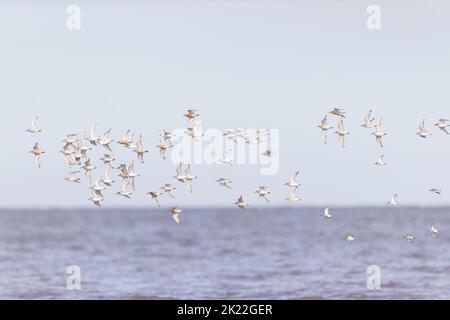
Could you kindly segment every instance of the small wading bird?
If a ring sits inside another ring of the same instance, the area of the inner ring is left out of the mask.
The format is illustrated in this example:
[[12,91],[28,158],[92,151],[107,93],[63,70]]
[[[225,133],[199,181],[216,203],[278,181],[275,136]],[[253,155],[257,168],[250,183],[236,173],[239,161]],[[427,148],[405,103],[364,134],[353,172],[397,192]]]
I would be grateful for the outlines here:
[[436,188],[433,188],[429,190],[430,192],[440,195],[442,194],[442,191],[440,189]]
[[131,197],[132,193],[128,191],[128,185],[127,181],[123,181],[122,186],[122,187],[121,191],[117,192],[116,195],[119,195],[126,198],[131,199]]
[[133,151],[137,153],[137,157],[140,162],[143,163],[144,163],[144,154],[150,152],[147,150],[143,147],[143,135],[141,134],[135,150]]
[[435,126],[441,130],[443,132],[448,135],[449,135],[449,131],[447,129],[450,125],[448,123],[450,120],[444,119],[439,119],[437,123],[433,125]]
[[102,146],[107,149],[107,150],[112,151],[111,146],[110,148],[110,143],[113,142],[113,139],[110,138],[111,130],[112,129],[108,129],[105,133],[100,136],[98,140],[98,144]]
[[325,218],[329,219],[332,218],[332,215],[330,211],[330,207],[326,207],[323,212],[322,216]]
[[374,135],[376,139],[376,142],[380,145],[378,146],[383,147],[382,138],[382,137],[386,135],[387,134],[382,131],[382,124],[383,118],[381,118],[379,122],[376,126],[376,131],[371,134]]
[[84,166],[81,168],[85,170],[85,176],[89,179],[90,183],[92,181],[91,176],[92,171],[96,169],[96,167],[91,163],[90,158],[86,160]]
[[39,133],[43,131],[37,127],[37,123],[38,117],[37,115],[32,121],[31,123],[31,127],[29,129],[25,130],[30,133]]
[[288,198],[286,198],[287,201],[291,203],[296,202],[300,200],[300,198],[295,195],[295,191],[290,191]]
[[338,135],[338,138],[339,142],[342,146],[342,148],[345,148],[345,136],[349,134],[350,134],[350,132],[345,130],[344,126],[343,119],[341,118],[338,125],[338,130],[334,133]]
[[228,184],[230,184],[233,182],[229,179],[224,178],[220,178],[215,182],[218,182],[220,186],[221,186],[225,188],[231,189],[231,186]]
[[411,235],[408,234],[403,237],[403,238],[410,243],[412,243],[415,239],[415,237]]
[[384,160],[384,155],[381,155],[378,160],[374,163],[375,165],[382,166],[387,165],[387,164]]
[[179,165],[176,169],[176,175],[172,178],[174,178],[180,182],[185,182],[186,175],[183,172],[182,165],[181,161]]
[[436,225],[432,224],[431,225],[428,229],[428,230],[431,234],[433,238],[437,238],[436,237],[438,233],[438,229],[434,226]]
[[337,108],[335,108],[328,113],[342,118],[346,117],[345,116],[345,113],[343,109]]
[[238,206],[241,210],[245,210],[247,206],[247,205],[244,201],[242,196],[242,194],[234,204]]
[[231,165],[233,164],[233,160],[231,156],[229,155],[231,154],[233,150],[231,149],[227,151],[223,156],[223,157],[220,161],[221,163]]
[[199,114],[198,114],[196,109],[189,109],[184,115],[188,120],[190,122],[194,120],[195,118],[199,116]]
[[328,124],[327,119],[327,115],[325,115],[321,122],[321,124],[317,126],[322,130],[322,132],[324,143],[325,144],[327,144],[327,140],[328,130],[333,129],[333,127]]
[[111,166],[107,164],[105,166],[104,175],[101,179],[100,181],[105,185],[108,186],[112,186],[112,185],[115,181],[110,177],[109,172],[111,168]]
[[172,217],[172,218],[176,223],[180,225],[181,223],[180,218],[179,220],[179,215],[184,211],[177,207],[173,207],[170,209],[170,213]]
[[419,132],[417,133],[416,134],[420,137],[425,139],[432,135],[425,127],[425,119],[423,119],[422,123],[419,127]]
[[163,194],[159,192],[154,192],[154,191],[146,193],[154,200],[158,208],[159,206],[160,208],[160,204],[158,198],[158,197]]
[[298,171],[293,175],[295,176],[290,177],[289,181],[286,183],[285,184],[285,185],[294,189],[294,192],[301,184],[296,181],[296,179],[299,173],[299,171]]
[[96,207],[101,207],[101,204],[100,204],[104,199],[102,195],[100,194],[99,194],[93,190],[91,194],[91,196],[88,200],[92,201]]
[[192,193],[192,184],[193,180],[197,178],[197,176],[193,175],[191,172],[191,166],[192,165],[188,164],[186,170],[185,168],[185,173],[184,180],[187,184],[189,192]]
[[268,198],[267,197],[270,193],[267,189],[269,188],[266,186],[260,186],[258,190],[255,191],[255,193],[259,195],[259,197],[263,198],[268,202],[270,202]]
[[116,142],[119,144],[126,147],[130,146],[133,142],[132,138],[130,138],[131,129],[126,130],[128,131],[123,132],[121,138]]
[[75,171],[73,172],[69,172],[67,177],[63,180],[70,182],[75,183],[80,183],[80,178],[76,175],[81,172],[79,171]]
[[398,205],[397,198],[398,198],[398,194],[396,192],[392,197],[387,203],[387,204],[392,205]]
[[345,240],[350,241],[352,241],[356,239],[352,234],[347,234],[345,238]]
[[41,164],[40,159],[41,155],[45,153],[45,151],[41,150],[41,149],[37,141],[33,147],[33,149],[29,152],[35,157],[35,161],[39,168],[41,168]]
[[96,123],[91,129],[90,135],[89,139],[88,139],[91,144],[95,146],[96,146],[99,140],[99,139],[96,135],[95,130],[96,132],[96,125],[97,127]]
[[160,188],[160,189],[164,191],[164,193],[167,193],[170,197],[175,198],[172,194],[171,191],[175,190],[176,188],[170,184],[165,184],[164,186]]
[[369,129],[374,127],[373,120],[374,122],[375,118],[372,118],[372,110],[369,110],[369,112],[364,119],[364,121],[361,127]]

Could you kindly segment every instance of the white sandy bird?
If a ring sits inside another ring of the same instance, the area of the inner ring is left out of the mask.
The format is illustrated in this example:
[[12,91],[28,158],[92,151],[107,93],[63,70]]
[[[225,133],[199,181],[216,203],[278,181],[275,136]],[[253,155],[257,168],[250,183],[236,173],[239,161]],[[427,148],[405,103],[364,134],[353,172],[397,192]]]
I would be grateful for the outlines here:
[[351,234],[347,234],[345,238],[345,240],[350,241],[352,241],[356,239],[356,238],[355,236]]
[[383,166],[388,164],[384,161],[384,155],[382,155],[384,154],[380,155],[379,159],[374,163],[375,165],[382,166]]
[[76,175],[81,172],[79,171],[72,171],[74,172],[69,172],[67,177],[63,180],[73,183],[78,183],[80,182],[80,178]]
[[135,150],[133,151],[137,153],[138,160],[142,163],[144,163],[144,154],[150,152],[144,148],[143,145],[143,135],[141,134],[138,143],[137,141],[137,146]]
[[429,191],[436,194],[440,195],[442,194],[442,190],[441,190],[437,188],[431,188]]
[[151,192],[146,193],[154,200],[158,208],[159,206],[160,208],[160,204],[158,198],[158,197],[163,194],[162,193],[153,191]]
[[101,207],[101,204],[100,204],[104,199],[104,197],[100,194],[96,192],[93,190],[91,194],[91,196],[88,200],[92,201],[96,207]]
[[75,133],[70,133],[66,135],[66,137],[61,141],[63,142],[67,145],[71,145],[75,144],[78,140],[76,137],[79,135]]
[[110,145],[113,141],[114,140],[110,138],[111,130],[112,129],[108,129],[106,132],[101,135],[100,136],[98,140],[98,144],[102,146],[107,149],[107,150],[112,151]]
[[330,211],[330,207],[326,207],[323,212],[322,216],[327,219],[333,218],[332,217],[332,215]]
[[171,192],[176,189],[175,187],[170,184],[168,184],[166,183],[165,185],[160,188],[160,189],[164,191],[164,193],[167,193],[170,197],[175,198],[172,194]]
[[105,165],[110,165],[111,162],[115,161],[115,160],[114,156],[108,154],[104,154],[104,155],[100,160],[104,162]]
[[335,108],[328,113],[342,118],[345,117],[345,113],[343,109],[337,108]]
[[371,134],[374,135],[376,139],[376,142],[380,145],[378,146],[383,147],[382,138],[383,136],[388,135],[382,131],[382,124],[383,118],[381,118],[379,122],[376,126],[376,131]]
[[297,196],[296,196],[294,191],[290,191],[288,198],[286,198],[287,201],[291,203],[299,201],[301,199]]
[[247,206],[247,205],[244,201],[242,196],[242,194],[234,204],[238,206],[241,210],[245,210]]
[[93,165],[92,164],[90,158],[86,160],[83,167],[81,168],[85,170],[85,175],[91,182],[91,175],[92,171],[96,169],[97,168]]
[[373,120],[374,122],[375,118],[372,118],[372,110],[369,110],[369,112],[364,119],[364,121],[361,127],[369,129],[374,127]]
[[33,148],[30,152],[35,157],[35,161],[39,168],[41,168],[41,164],[40,159],[41,155],[45,153],[46,152],[42,150],[37,142],[36,142]]
[[136,188],[135,185],[135,178],[140,176],[141,175],[137,173],[134,168],[134,162],[133,162],[127,167],[128,179],[126,179],[126,183],[132,187],[132,188],[134,192]]
[[398,200],[397,202],[398,195],[396,192],[392,197],[387,203],[387,204],[392,205],[398,205]]
[[99,139],[96,135],[95,130],[96,132],[96,125],[97,127],[96,123],[91,129],[89,139],[88,139],[91,144],[96,146],[99,140]]
[[121,191],[117,192],[116,195],[119,195],[126,198],[131,199],[131,197],[132,193],[127,190],[127,187],[128,185],[126,181],[125,180],[122,184],[122,188]]
[[233,164],[233,158],[229,155],[234,151],[231,149],[229,150],[228,151],[224,153],[223,157],[220,161],[221,163],[231,165]]
[[109,173],[111,168],[112,167],[108,164],[105,164],[105,167],[104,174],[100,181],[105,185],[108,186],[112,186],[112,185],[115,181],[111,178]]
[[342,146],[342,148],[345,148],[345,136],[349,134],[350,134],[350,132],[345,130],[344,126],[343,119],[341,118],[338,125],[338,130],[334,133],[337,134],[339,137],[339,142]]
[[273,150],[268,149],[264,152],[260,154],[264,156],[266,157],[270,157],[269,158],[273,156],[275,153]]
[[327,119],[327,115],[325,115],[321,122],[321,124],[317,126],[322,130],[323,140],[324,138],[324,144],[327,144],[328,129],[329,130],[334,128],[328,124]]
[[258,197],[260,197],[264,198],[267,202],[270,202],[268,198],[267,198],[270,193],[267,186],[261,186],[254,192],[260,196]]
[[180,182],[185,182],[186,175],[183,172],[182,165],[181,161],[179,165],[176,169],[176,174],[173,178],[177,179]]
[[403,237],[403,238],[410,243],[412,243],[415,239],[415,237],[411,235],[408,234]]
[[215,182],[218,182],[220,186],[221,186],[225,188],[231,189],[231,186],[228,184],[230,184],[233,182],[229,179],[224,178],[220,178]]
[[198,114],[196,109],[190,109],[188,110],[187,110],[186,114],[183,115],[188,119],[189,123],[190,122],[194,120],[195,118],[199,116],[199,114]]
[[101,185],[100,178],[97,178],[94,184],[95,185],[93,185],[89,188],[96,193],[100,195],[102,195],[102,191],[105,190],[105,187]]
[[289,180],[285,185],[289,187],[294,188],[295,191],[301,184],[296,181],[296,179],[299,173],[299,171],[298,171],[293,175],[295,176],[290,177]]
[[38,117],[37,115],[32,121],[31,123],[31,127],[29,129],[25,130],[30,133],[39,133],[43,131],[37,127],[37,123]]
[[177,224],[181,224],[181,222],[179,216],[179,215],[184,211],[177,207],[173,207],[170,209],[170,213],[172,217],[172,218]]
[[155,147],[159,148],[161,157],[164,159],[166,159],[165,157],[165,153],[168,149],[173,147],[172,142],[171,144],[170,137],[172,136],[168,136],[166,132],[163,132],[160,136],[160,143]]
[[432,224],[431,225],[428,229],[428,230],[431,234],[433,238],[437,238],[436,237],[439,231],[438,230],[435,226],[436,225]]
[[419,132],[415,133],[420,137],[425,139],[432,135],[425,127],[425,119],[423,119],[422,123],[419,127]]
[[198,177],[192,174],[191,171],[191,166],[192,165],[188,164],[185,170],[185,175],[184,179],[188,186],[188,189],[191,194],[192,192],[192,183],[194,179],[198,178]]
[[234,143],[238,143],[239,141],[239,139],[244,140],[245,140],[245,133],[243,129],[227,129],[223,135],[224,136],[228,139],[233,141]]
[[448,130],[447,129],[450,125],[448,123],[450,120],[446,119],[439,119],[437,123],[433,125],[435,126],[445,133],[445,134],[449,135],[450,134]]
[[202,127],[201,122],[197,121],[195,121],[193,127],[187,128],[186,133],[187,135],[191,137],[196,141],[197,141],[204,136],[203,132],[202,131]]
[[65,156],[65,163],[69,166],[79,166],[81,165],[81,161],[74,156],[74,154],[70,154],[72,155]]

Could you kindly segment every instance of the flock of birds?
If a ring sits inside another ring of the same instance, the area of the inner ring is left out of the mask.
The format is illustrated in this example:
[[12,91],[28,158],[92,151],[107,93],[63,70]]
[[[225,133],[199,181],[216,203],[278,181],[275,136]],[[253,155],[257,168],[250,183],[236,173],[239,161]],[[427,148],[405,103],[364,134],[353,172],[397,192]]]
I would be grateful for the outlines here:
[[[70,167],[77,166],[80,170],[70,171],[65,180],[71,183],[81,183],[80,173],[82,169],[90,184],[90,199],[96,207],[100,207],[104,197],[102,192],[116,182],[111,176],[111,170],[118,170],[118,177],[122,179],[122,188],[115,194],[131,199],[132,191],[136,191],[135,180],[140,176],[135,170],[133,161],[129,164],[120,163],[116,169],[112,164],[115,160],[111,145],[114,141],[111,137],[111,128],[100,135],[96,135],[96,125],[93,125],[89,136],[84,132],[82,136],[72,133],[67,134],[63,140],[64,144],[60,152],[64,155],[64,161]],[[337,117],[339,121],[335,133],[338,137],[339,144],[345,149],[345,137],[351,133],[345,130],[344,122],[345,116],[345,110],[338,108],[334,108],[325,115],[318,127],[321,129],[324,143],[327,144],[328,131],[335,128],[328,123],[328,114]],[[254,135],[250,135],[244,129],[232,129],[227,131],[222,135],[236,143],[243,141],[248,144],[257,144],[271,139],[268,130],[258,129]],[[142,134],[135,141],[135,135],[131,134],[131,130],[126,130],[116,143],[135,153],[139,162],[144,164],[144,155],[150,151],[145,149]],[[382,128],[382,118],[376,123],[370,109],[360,127],[367,129],[374,129],[373,135],[377,144],[383,148],[383,137],[387,135]],[[192,193],[192,184],[197,177],[192,172],[191,165],[180,163],[177,167],[174,179],[181,183],[187,184],[188,191]],[[201,122],[196,120],[199,116],[197,110],[188,110],[184,115],[189,123],[193,123],[192,127],[187,128],[185,132],[192,139],[197,140],[203,137]],[[97,169],[92,163],[88,153],[95,147],[103,147],[106,152],[100,160],[104,163],[103,176],[93,179],[92,172]],[[166,159],[165,152],[174,146],[171,141],[174,135],[171,131],[164,129],[160,136],[158,147],[162,159]],[[177,188],[171,184],[166,182],[158,191],[148,192],[149,197],[155,201],[156,206],[160,207],[159,198],[166,193],[170,198],[175,198],[172,192]],[[299,170],[285,184],[289,189],[289,195],[285,200],[292,203],[300,200],[296,193],[301,184],[297,180]],[[37,141],[30,152],[34,156],[37,166],[41,168],[41,156],[45,153]],[[440,119],[433,125],[449,136],[450,119]],[[255,192],[259,197],[268,202],[270,193],[268,186],[260,186]],[[431,137],[432,133],[427,130],[424,118],[417,133],[420,138],[425,139]],[[184,211],[178,207],[172,207],[169,212],[175,222],[181,225],[180,214]],[[43,131],[37,126],[38,116],[31,121],[31,127],[25,131],[31,134],[37,134]],[[231,189],[232,180],[221,177],[216,182],[223,188]],[[224,164],[232,165],[234,160],[230,156],[231,150],[227,150],[220,161]],[[234,203],[238,208],[245,210],[248,205],[241,195]],[[330,207],[326,207],[322,215],[326,220],[333,217]],[[394,206],[398,205],[398,194],[394,194],[387,204]],[[433,223],[428,229],[434,239],[439,231]],[[386,166],[383,153],[374,164],[378,166]],[[414,241],[416,237],[407,233],[403,238],[410,243]],[[351,242],[357,238],[352,234],[346,234],[345,239]],[[275,153],[268,148],[262,155],[270,157]],[[441,196],[442,191],[437,188],[433,188],[429,191]]]

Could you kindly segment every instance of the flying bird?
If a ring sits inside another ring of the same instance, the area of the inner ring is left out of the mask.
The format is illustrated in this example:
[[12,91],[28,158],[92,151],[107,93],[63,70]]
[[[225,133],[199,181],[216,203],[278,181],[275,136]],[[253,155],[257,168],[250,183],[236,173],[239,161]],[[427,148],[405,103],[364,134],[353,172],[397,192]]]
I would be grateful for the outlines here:
[[433,188],[429,190],[430,192],[440,195],[442,194],[442,191],[440,189],[436,188]]
[[73,172],[69,172],[67,177],[63,180],[73,183],[80,183],[80,178],[76,175],[81,171],[75,171]]
[[159,192],[157,192],[151,191],[153,192],[146,193],[151,196],[151,197],[155,202],[158,208],[159,206],[160,208],[160,204],[158,198],[158,197],[163,194]]
[[324,210],[323,214],[322,215],[323,217],[328,219],[332,218],[332,215],[330,211],[330,207],[326,207]]
[[228,184],[230,184],[233,182],[229,179],[224,178],[220,178],[215,182],[218,182],[220,186],[221,186],[225,188],[231,189],[231,186]]
[[290,177],[289,181],[286,183],[285,184],[285,185],[294,189],[295,191],[301,184],[296,181],[296,177],[298,176],[299,172],[298,170],[294,175],[295,176]]
[[328,113],[342,118],[346,117],[345,116],[345,113],[343,109],[337,108],[335,108]]
[[383,166],[388,164],[384,161],[384,155],[382,154],[379,158],[374,164],[379,166]]
[[177,207],[173,207],[170,209],[170,213],[173,219],[176,223],[180,225],[181,223],[180,218],[179,220],[179,215],[184,211]]
[[32,121],[31,123],[31,127],[29,129],[25,130],[30,133],[39,133],[43,131],[37,127],[37,123],[38,117],[37,115]]
[[183,115],[188,119],[189,123],[190,122],[194,120],[195,118],[199,116],[199,114],[198,114],[196,109],[190,109],[188,110],[187,110],[186,114]]
[[396,192],[392,197],[387,203],[387,204],[392,205],[398,205],[398,200],[397,202],[398,195]]
[[375,118],[372,118],[372,110],[369,110],[369,112],[364,119],[364,121],[361,127],[369,129],[374,127],[373,120],[374,122]]
[[41,164],[40,159],[41,155],[45,153],[45,151],[41,150],[41,149],[37,141],[33,147],[33,149],[29,152],[35,157],[35,161],[39,168],[41,168]]
[[437,238],[436,237],[438,233],[438,230],[433,223],[429,228],[428,230],[431,234],[433,238]]
[[270,193],[267,189],[269,188],[266,186],[260,186],[258,190],[255,191],[255,193],[259,195],[259,197],[265,198],[264,199],[268,202],[270,202],[268,198],[267,197]]
[[328,130],[333,129],[333,127],[328,124],[327,119],[327,115],[325,115],[321,122],[321,124],[317,126],[322,130],[323,140],[324,138],[324,144],[327,144],[327,140]]
[[423,119],[422,123],[419,127],[419,132],[415,134],[417,134],[420,137],[425,139],[432,135],[425,127],[425,119]]
[[160,188],[160,189],[164,191],[164,193],[167,193],[170,197],[175,198],[172,194],[171,191],[175,190],[176,188],[170,184],[165,184],[164,186]]
[[450,125],[448,123],[450,120],[444,119],[439,119],[437,123],[433,125],[435,126],[445,133],[445,134],[449,135],[450,134],[448,130],[447,129]]
[[403,238],[410,243],[412,243],[415,239],[415,237],[411,235],[408,234],[403,237]]
[[342,148],[345,148],[345,136],[349,134],[350,134],[350,132],[345,130],[343,120],[343,118],[341,118],[338,125],[338,131],[334,132],[339,136],[339,142],[342,146]]
[[245,210],[247,206],[247,205],[244,201],[242,196],[242,194],[234,204],[238,206],[241,210]]
[[376,126],[376,131],[371,134],[374,135],[376,139],[376,142],[380,145],[378,146],[383,147],[382,138],[382,137],[386,135],[387,134],[382,131],[382,124],[383,118],[381,118],[379,122]]

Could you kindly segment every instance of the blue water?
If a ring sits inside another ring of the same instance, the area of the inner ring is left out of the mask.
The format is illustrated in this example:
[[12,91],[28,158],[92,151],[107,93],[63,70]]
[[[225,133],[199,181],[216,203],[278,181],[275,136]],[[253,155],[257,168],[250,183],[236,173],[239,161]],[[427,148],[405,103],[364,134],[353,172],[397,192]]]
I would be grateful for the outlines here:
[[[334,208],[332,220],[321,218],[321,208],[274,209],[254,210],[187,209],[182,216],[183,225],[175,225],[166,210],[95,210],[0,211],[0,299],[263,299],[450,299],[450,208]],[[67,290],[66,285],[66,267],[77,264],[81,269],[81,290]],[[369,290],[366,284],[367,277],[366,270],[369,265],[378,265],[381,270],[381,289]],[[427,231],[427,225],[435,223],[440,232],[435,240]],[[417,239],[412,245],[402,238],[405,233],[413,234]],[[346,233],[352,233],[358,238],[351,242],[343,240]]]

